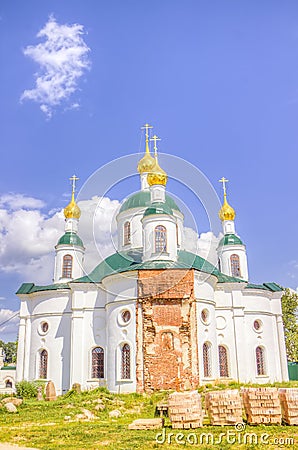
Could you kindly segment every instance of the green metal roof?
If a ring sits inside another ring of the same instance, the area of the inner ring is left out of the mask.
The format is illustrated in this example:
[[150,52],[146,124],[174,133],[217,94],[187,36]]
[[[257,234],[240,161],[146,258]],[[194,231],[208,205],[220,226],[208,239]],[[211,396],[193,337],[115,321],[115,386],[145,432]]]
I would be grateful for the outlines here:
[[66,283],[59,283],[50,285],[42,286],[37,286],[33,283],[23,283],[20,287],[16,293],[17,295],[20,294],[26,294],[43,291],[57,290],[64,289],[70,289],[69,285]]
[[233,245],[243,245],[243,243],[239,237],[234,234],[227,234],[223,236],[219,243],[219,248],[220,246]]
[[0,370],[16,370],[16,366],[3,366]]
[[265,290],[273,292],[279,292],[284,290],[281,286],[273,282],[269,283],[257,284],[248,283],[246,287],[244,288],[249,289],[258,289]]
[[[178,262],[166,261],[150,261],[143,263],[141,261],[141,252],[135,252],[116,253],[110,256],[103,261],[87,276],[82,277],[71,282],[88,283],[99,283],[107,276],[118,273],[135,270],[170,269],[189,269],[193,268],[202,272],[211,274],[217,277],[219,283],[243,282],[243,280],[223,274],[210,263],[199,256],[186,251],[179,251]],[[23,283],[16,294],[30,294],[36,292],[56,290],[66,289],[70,289],[69,283],[63,283],[44,286],[35,286],[34,283]],[[281,286],[275,283],[270,283],[256,284],[248,283],[245,289],[256,289],[265,290],[273,292],[280,292],[284,290]]]
[[155,261],[141,262],[141,252],[122,252],[116,253],[108,257],[103,261],[87,276],[82,277],[73,281],[82,283],[87,282],[99,283],[106,277],[113,274],[136,270],[165,269],[195,269],[208,274],[211,274],[217,277],[218,282],[244,282],[241,279],[225,275],[218,271],[218,269],[206,260],[199,256],[189,252],[181,250],[178,255],[178,260],[174,262],[166,260],[162,261]]
[[71,232],[67,232],[62,236],[61,236],[59,240],[57,245],[72,245],[79,246],[83,248],[85,248],[81,239],[76,233]]
[[[120,209],[120,213],[127,210],[135,208],[148,207],[149,207],[151,203],[151,199],[149,190],[145,190],[147,191],[140,191],[132,195],[125,200]],[[167,206],[173,210],[181,212],[179,208],[175,202],[170,196],[166,194],[166,200],[165,202]]]
[[[239,278],[229,276],[222,273],[214,266],[209,262],[203,258],[190,252],[182,250],[178,251],[178,261],[172,261],[165,260],[157,261],[152,261],[142,262],[142,250],[132,250],[124,252],[116,252],[97,265],[95,269],[88,275],[72,281],[70,283],[100,283],[106,277],[114,274],[138,270],[167,269],[194,269],[207,274],[213,275],[217,277],[218,283],[244,283],[245,281]],[[35,286],[34,283],[23,283],[16,294],[30,294],[36,292],[66,289],[70,289],[69,283],[63,283],[44,286]],[[257,289],[275,292],[283,291],[282,287],[275,283],[252,284],[248,283],[245,288],[248,289]]]
[[171,208],[165,203],[155,202],[157,203],[153,203],[145,210],[144,215],[144,217],[152,215],[160,214],[173,215],[173,212]]

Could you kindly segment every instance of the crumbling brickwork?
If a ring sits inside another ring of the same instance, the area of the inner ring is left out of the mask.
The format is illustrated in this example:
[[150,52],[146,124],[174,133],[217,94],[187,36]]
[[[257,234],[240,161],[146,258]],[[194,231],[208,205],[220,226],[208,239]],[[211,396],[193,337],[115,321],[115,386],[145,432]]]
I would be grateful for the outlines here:
[[166,270],[149,270],[139,271],[138,278],[137,333],[137,388],[139,392],[163,389],[186,389],[195,388],[199,383],[198,364],[195,299],[193,295],[194,289],[194,274],[192,270],[168,269]]

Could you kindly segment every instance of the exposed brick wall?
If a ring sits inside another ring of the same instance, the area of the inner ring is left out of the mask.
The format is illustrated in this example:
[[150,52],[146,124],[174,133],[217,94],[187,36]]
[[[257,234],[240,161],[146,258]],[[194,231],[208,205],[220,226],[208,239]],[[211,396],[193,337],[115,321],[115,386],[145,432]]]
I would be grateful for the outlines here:
[[137,329],[137,388],[138,392],[162,389],[184,389],[195,388],[199,383],[195,303],[193,295],[194,289],[194,275],[193,270],[169,269],[165,270],[153,270],[139,271],[138,282]]

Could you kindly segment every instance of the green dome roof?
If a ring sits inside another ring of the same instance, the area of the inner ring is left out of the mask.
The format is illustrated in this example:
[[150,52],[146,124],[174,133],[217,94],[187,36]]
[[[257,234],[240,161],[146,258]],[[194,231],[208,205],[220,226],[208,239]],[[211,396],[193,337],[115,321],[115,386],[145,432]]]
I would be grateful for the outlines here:
[[67,232],[62,236],[61,236],[57,244],[58,245],[75,245],[84,248],[84,247],[83,243],[81,239],[76,233],[71,232]]
[[[148,207],[151,205],[151,198],[150,193],[147,189],[147,191],[140,191],[132,195],[125,200],[120,209],[120,213],[127,210],[135,208]],[[179,208],[175,202],[170,196],[166,194],[166,199],[165,203],[170,209],[181,212]]]
[[219,282],[244,282],[241,279],[225,275],[219,272],[211,263],[199,256],[186,251],[180,250],[178,253],[178,261],[152,261],[142,262],[142,254],[141,252],[133,254],[130,252],[118,252],[108,257],[103,261],[88,275],[73,281],[78,283],[87,282],[99,283],[106,277],[113,274],[129,271],[167,269],[190,269],[192,268],[202,272],[216,276]]
[[240,238],[234,234],[227,234],[220,240],[219,245],[219,246],[234,245],[244,245]]
[[144,217],[151,215],[160,214],[173,215],[173,212],[171,208],[165,203],[155,202],[157,203],[152,203],[146,210],[144,214]]

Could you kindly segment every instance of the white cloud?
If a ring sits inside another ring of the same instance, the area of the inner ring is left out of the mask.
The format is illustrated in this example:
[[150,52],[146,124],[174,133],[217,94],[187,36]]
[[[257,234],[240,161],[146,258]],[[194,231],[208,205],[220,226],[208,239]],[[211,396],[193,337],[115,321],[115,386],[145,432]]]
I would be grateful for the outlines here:
[[[63,210],[52,211],[47,215],[36,209],[38,205],[44,208],[44,203],[37,199],[16,194],[14,199],[12,193],[0,197],[0,270],[5,273],[19,273],[24,282],[33,282],[37,284],[47,284],[52,282],[54,266],[55,247],[59,238],[64,232],[64,219]],[[119,205],[119,201],[95,197],[89,200],[79,202],[82,214],[79,226],[79,234],[83,241],[86,248],[85,262],[86,272],[91,271],[100,261],[104,257],[115,251],[110,230],[110,224]],[[27,201],[19,201],[19,199],[31,199]],[[15,208],[19,203],[20,209]],[[5,199],[1,203],[1,197]],[[23,209],[24,205],[29,209]],[[97,247],[101,250],[98,253]]]
[[201,233],[200,237],[192,228],[184,227],[184,234],[183,249],[197,254],[203,258],[206,259],[214,265],[217,266],[218,260],[216,249],[219,241],[219,237],[217,237],[211,232]]
[[8,335],[12,333],[16,333],[17,327],[18,329],[19,319],[19,312],[17,311],[13,311],[9,309],[0,309],[0,331],[1,335],[6,334],[4,335]]
[[[21,100],[29,99],[40,104],[40,108],[45,114],[50,119],[54,110],[57,106],[68,100],[73,93],[78,89],[78,82],[85,70],[90,68],[90,61],[88,55],[90,50],[84,41],[82,37],[84,33],[84,27],[79,24],[75,24],[69,25],[65,24],[59,25],[53,16],[50,16],[49,20],[36,36],[39,38],[45,38],[45,41],[36,45],[27,46],[24,50],[24,55],[33,59],[39,66],[39,70],[35,76],[36,85],[34,89],[25,90],[21,96]],[[69,105],[69,109],[78,109],[80,104],[76,101]]]
[[116,251],[114,242],[115,240],[115,215],[119,207],[119,202],[116,200],[112,200],[107,197],[103,197],[103,198],[95,196],[90,200],[81,201],[78,203],[81,209],[82,213],[79,225],[79,234],[83,241],[86,248],[85,261],[85,270],[88,274],[102,259]]
[[[53,210],[46,214],[40,210],[46,205],[41,200],[25,196],[21,194],[8,194],[0,196],[0,270],[5,273],[18,273],[24,282],[33,282],[37,284],[51,284],[53,276],[55,251],[55,246],[64,232],[64,219],[63,210]],[[82,239],[86,248],[85,259],[85,270],[88,274],[103,258],[116,251],[117,243],[115,215],[119,207],[119,202],[108,198],[94,197],[89,200],[85,200],[78,203],[82,212],[79,227],[79,235]],[[200,255],[216,265],[217,261],[216,249],[218,240],[211,232],[203,233],[199,236],[192,228],[185,228],[184,249]]]
[[17,194],[10,193],[6,194],[0,195],[0,208],[2,207],[7,208],[13,210],[22,209],[20,208],[29,209],[39,209],[44,208],[45,204],[42,200],[31,197],[26,196],[22,194]]

